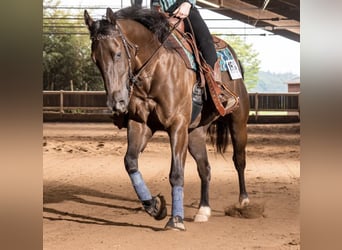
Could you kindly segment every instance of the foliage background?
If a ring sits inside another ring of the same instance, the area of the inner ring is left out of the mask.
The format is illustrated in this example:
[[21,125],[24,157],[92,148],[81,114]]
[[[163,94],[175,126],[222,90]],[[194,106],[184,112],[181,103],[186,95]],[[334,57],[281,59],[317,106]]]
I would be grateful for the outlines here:
[[87,29],[83,20],[82,15],[76,15],[64,10],[58,9],[59,1],[44,1],[44,6],[50,6],[50,8],[44,8],[43,15],[43,90],[103,90],[102,80],[99,72],[95,65],[90,58],[90,41]]
[[255,88],[258,82],[258,73],[260,69],[260,61],[258,58],[258,54],[253,48],[252,44],[245,43],[241,38],[242,37],[234,36],[220,36],[220,38],[224,40],[233,47],[238,57],[241,62],[244,69],[244,81],[248,90]]

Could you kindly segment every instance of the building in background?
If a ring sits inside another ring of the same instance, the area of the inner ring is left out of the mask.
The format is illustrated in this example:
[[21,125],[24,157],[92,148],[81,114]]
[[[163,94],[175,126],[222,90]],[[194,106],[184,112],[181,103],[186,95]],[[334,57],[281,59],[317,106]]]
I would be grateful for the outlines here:
[[300,92],[300,78],[298,77],[296,78],[295,78],[287,82],[288,90],[288,92]]

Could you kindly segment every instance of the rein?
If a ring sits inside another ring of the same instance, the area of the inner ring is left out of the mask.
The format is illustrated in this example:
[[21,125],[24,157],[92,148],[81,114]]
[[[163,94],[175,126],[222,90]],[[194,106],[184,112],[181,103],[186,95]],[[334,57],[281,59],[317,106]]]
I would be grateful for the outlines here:
[[132,88],[132,85],[138,85],[139,79],[138,81],[139,76],[143,71],[149,64],[156,55],[161,48],[165,43],[166,42],[168,37],[172,34],[173,30],[177,27],[181,20],[180,18],[179,21],[172,27],[169,33],[165,39],[164,40],[152,54],[143,64],[137,71],[134,75],[132,68],[131,58],[132,58],[130,51],[128,47],[134,48],[133,47],[137,48],[138,46],[129,42],[127,38],[125,37],[119,24],[118,22],[117,24],[118,30],[127,54],[128,58],[129,70],[129,74],[130,88]]
[[134,57],[135,57],[137,53],[138,47],[137,45],[132,43],[127,40],[123,33],[121,28],[119,24],[117,22],[117,24],[119,35],[121,39],[125,49],[126,54],[128,58],[128,72],[129,82],[127,87],[129,92],[129,97],[131,97],[133,88],[133,85],[136,85],[138,81],[137,80],[136,76],[133,74],[132,65],[132,58],[129,47],[132,49],[135,48],[135,50]]

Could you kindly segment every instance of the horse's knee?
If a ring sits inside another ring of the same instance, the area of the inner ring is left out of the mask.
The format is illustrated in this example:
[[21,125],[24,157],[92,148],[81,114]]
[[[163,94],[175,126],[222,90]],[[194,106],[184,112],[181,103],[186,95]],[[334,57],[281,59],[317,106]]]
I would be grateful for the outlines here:
[[181,171],[173,171],[170,173],[169,180],[172,187],[177,186],[183,186],[184,184],[184,171],[180,170]]
[[184,162],[181,162],[181,160],[176,158],[174,158],[173,160],[172,158],[171,170],[169,174],[169,181],[172,187],[177,186],[183,186],[184,182]]
[[135,157],[130,156],[132,155],[126,154],[124,158],[124,162],[125,168],[129,175],[130,174],[136,172],[138,169],[137,158]]

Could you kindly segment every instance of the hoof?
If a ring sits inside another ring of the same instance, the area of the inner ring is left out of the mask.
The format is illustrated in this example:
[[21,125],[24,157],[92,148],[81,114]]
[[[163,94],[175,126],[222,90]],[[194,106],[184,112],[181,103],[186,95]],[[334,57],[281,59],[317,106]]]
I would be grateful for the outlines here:
[[245,207],[249,205],[250,201],[248,197],[247,197],[240,199],[239,203],[240,201],[240,204],[241,208]]
[[145,207],[145,211],[155,219],[157,220],[161,220],[165,218],[167,216],[167,212],[166,203],[164,198],[165,197],[159,194],[152,199],[152,204],[148,206]]
[[183,231],[186,231],[185,226],[183,220],[180,216],[174,216],[176,217],[171,217],[167,223],[165,227],[165,230]]
[[160,195],[156,195],[158,196],[154,197],[156,202],[155,205],[157,212],[153,217],[157,220],[162,220],[167,216],[167,212],[166,203],[164,197],[165,196]]
[[194,222],[207,222],[208,220],[211,215],[211,208],[209,207],[200,207],[200,208],[194,218]]

